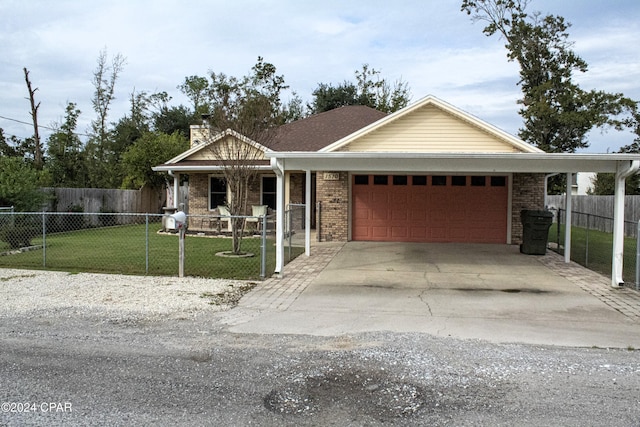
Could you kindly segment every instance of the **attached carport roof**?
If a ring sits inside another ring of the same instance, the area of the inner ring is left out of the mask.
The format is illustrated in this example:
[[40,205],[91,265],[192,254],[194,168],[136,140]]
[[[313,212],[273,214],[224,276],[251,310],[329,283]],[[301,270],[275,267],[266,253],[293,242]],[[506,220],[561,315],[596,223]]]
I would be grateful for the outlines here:
[[271,158],[272,166],[281,170],[294,171],[292,170],[372,172],[426,172],[513,173],[544,173],[607,172],[614,173],[620,169],[629,166],[631,162],[640,160],[640,154],[582,154],[564,153],[560,154],[544,153],[409,153],[387,152],[266,152],[266,157]]

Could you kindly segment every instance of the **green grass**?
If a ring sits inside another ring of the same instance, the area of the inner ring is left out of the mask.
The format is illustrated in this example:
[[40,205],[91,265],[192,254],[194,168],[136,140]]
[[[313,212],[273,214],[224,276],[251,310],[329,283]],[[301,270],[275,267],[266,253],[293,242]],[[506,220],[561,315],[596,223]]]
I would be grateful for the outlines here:
[[[0,267],[15,268],[49,269],[76,272],[100,272],[142,275],[147,274],[145,255],[146,248],[145,225],[130,225],[113,227],[89,229],[65,233],[46,235],[46,266],[43,262],[45,252],[41,249],[19,254],[0,256]],[[260,275],[260,239],[250,237],[243,239],[242,250],[256,255],[249,258],[223,258],[214,255],[218,252],[231,251],[231,238],[211,238],[187,235],[185,242],[185,275],[214,278],[257,279]],[[178,275],[178,235],[157,234],[162,226],[152,223],[149,227],[149,275]],[[269,239],[267,243],[267,276],[271,275],[275,268],[275,240]],[[42,245],[42,237],[32,239],[32,245]],[[299,255],[304,249],[294,248],[292,257]],[[8,249],[0,247],[0,253]]]
[[[571,259],[576,262],[590,269],[606,275],[611,275],[613,240],[613,234],[572,226],[571,247]],[[623,279],[627,282],[635,282],[636,250],[636,238],[624,238],[624,245],[623,272]],[[549,234],[549,242],[557,242],[558,238],[558,226],[555,222],[550,229]],[[560,245],[564,247],[564,238],[565,228],[562,224],[560,227]]]

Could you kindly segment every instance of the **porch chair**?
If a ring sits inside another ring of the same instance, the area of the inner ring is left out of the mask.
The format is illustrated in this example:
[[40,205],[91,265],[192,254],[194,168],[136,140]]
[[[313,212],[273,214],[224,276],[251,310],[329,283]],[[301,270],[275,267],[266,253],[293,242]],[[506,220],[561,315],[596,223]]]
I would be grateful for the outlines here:
[[220,223],[224,221],[225,222],[227,223],[226,230],[227,231],[232,231],[231,226],[231,215],[227,207],[223,205],[218,205],[217,208],[218,212],[220,216],[218,224],[220,229]]
[[246,219],[246,223],[253,223],[256,231],[261,231],[263,217],[267,215],[267,211],[268,207],[267,205],[252,205],[252,216],[247,218]]

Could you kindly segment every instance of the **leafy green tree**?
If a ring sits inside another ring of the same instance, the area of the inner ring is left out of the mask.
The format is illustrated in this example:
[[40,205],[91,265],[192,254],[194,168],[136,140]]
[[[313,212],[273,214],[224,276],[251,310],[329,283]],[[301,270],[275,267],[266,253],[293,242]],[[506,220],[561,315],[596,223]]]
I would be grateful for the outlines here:
[[149,186],[155,188],[160,188],[166,184],[166,174],[152,171],[152,167],[159,165],[187,150],[189,147],[189,140],[178,132],[176,132],[170,135],[158,132],[146,132],[129,147],[122,157],[123,168],[125,172],[125,177],[123,181],[123,187],[137,189],[145,186]]
[[[209,122],[211,130],[211,138],[217,137],[220,132],[234,131],[241,136],[237,137],[231,136],[222,143],[209,144],[211,156],[222,164],[222,171],[231,195],[226,206],[233,216],[244,215],[247,210],[249,187],[257,177],[257,162],[262,159],[262,152],[246,141],[245,137],[266,147],[270,147],[273,143],[276,128],[289,118],[288,107],[281,99],[284,91],[288,88],[282,75],[278,75],[275,66],[265,61],[260,56],[248,75],[241,77],[228,76],[222,73],[210,73],[209,100],[211,108]],[[232,221],[233,252],[240,253],[244,222],[240,219]]]
[[509,60],[518,62],[520,66],[520,84],[524,97],[518,102],[523,106],[519,111],[524,120],[524,126],[518,134],[522,139],[548,152],[574,152],[589,145],[586,136],[591,129],[608,125],[620,129],[629,123],[619,116],[628,112],[636,103],[620,94],[612,94],[596,90],[584,91],[573,80],[573,72],[587,72],[587,63],[572,50],[568,32],[569,25],[563,17],[550,15],[543,17],[538,13],[528,15],[526,11],[528,0],[463,0],[461,10],[472,16],[474,20],[481,20],[488,23],[483,32],[488,36],[498,33],[505,37]]
[[37,211],[41,209],[45,196],[39,189],[41,173],[33,168],[30,163],[19,157],[8,157],[2,156],[0,159],[0,206],[14,206],[16,211]]
[[187,96],[192,103],[193,111],[195,116],[198,117],[202,114],[208,114],[210,110],[209,99],[209,83],[208,78],[194,75],[192,76],[185,77],[185,81],[177,87],[183,94]]
[[98,117],[91,122],[92,135],[86,145],[87,162],[90,173],[89,180],[89,186],[106,188],[119,186],[120,176],[114,173],[114,168],[118,167],[119,154],[116,150],[116,144],[113,139],[113,134],[107,121],[108,113],[115,98],[115,84],[125,64],[125,59],[120,53],[113,57],[110,64],[108,61],[106,49],[100,52],[97,63],[97,67],[93,75],[94,95],[92,99],[92,106]]
[[153,129],[158,132],[169,134],[173,134],[174,132],[178,132],[186,138],[190,138],[190,125],[196,122],[197,119],[191,111],[187,107],[180,105],[176,107],[166,107],[157,112],[154,112],[152,116],[153,124]]
[[355,72],[356,83],[346,81],[335,86],[321,82],[312,94],[314,98],[312,103],[308,105],[308,110],[313,114],[348,105],[365,105],[387,113],[393,112],[405,107],[411,99],[410,90],[407,83],[399,80],[392,85],[380,76],[380,71],[370,68],[368,64],[364,64],[361,70]]
[[[615,191],[615,178],[614,174],[606,173],[598,173],[593,181],[593,189],[591,194],[598,195],[612,195]],[[633,107],[632,110],[632,118],[629,125],[634,128],[635,137],[634,142],[620,148],[619,153],[640,153],[640,114],[637,107]],[[625,193],[628,195],[640,195],[640,175],[637,174],[627,178],[625,185]]]
[[78,118],[81,112],[77,107],[75,103],[68,102],[65,112],[65,121],[48,137],[47,162],[47,168],[51,177],[51,185],[58,187],[82,187],[86,186],[88,175],[83,148],[83,144],[76,132],[78,122]]

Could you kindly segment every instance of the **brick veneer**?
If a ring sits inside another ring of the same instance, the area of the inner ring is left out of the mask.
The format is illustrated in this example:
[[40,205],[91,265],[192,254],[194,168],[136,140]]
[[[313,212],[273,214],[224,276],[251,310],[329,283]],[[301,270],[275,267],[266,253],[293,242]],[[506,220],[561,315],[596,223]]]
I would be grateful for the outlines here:
[[512,211],[512,244],[518,244],[522,243],[523,226],[521,220],[521,210],[528,209],[539,210],[544,209],[544,184],[545,174],[513,174]]
[[208,206],[209,174],[190,174],[189,179],[189,214],[194,215],[205,215],[209,214]]
[[339,172],[339,180],[324,180],[324,173],[319,171],[316,175],[317,190],[316,188],[317,200],[322,204],[318,215],[319,235],[320,242],[333,241],[347,241],[348,237],[348,217],[349,195],[348,172]]

